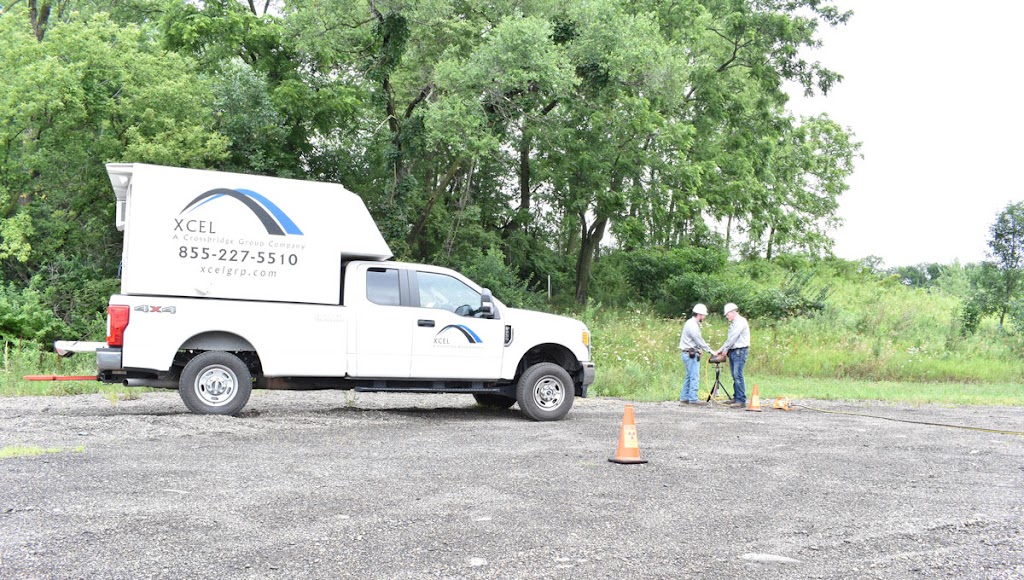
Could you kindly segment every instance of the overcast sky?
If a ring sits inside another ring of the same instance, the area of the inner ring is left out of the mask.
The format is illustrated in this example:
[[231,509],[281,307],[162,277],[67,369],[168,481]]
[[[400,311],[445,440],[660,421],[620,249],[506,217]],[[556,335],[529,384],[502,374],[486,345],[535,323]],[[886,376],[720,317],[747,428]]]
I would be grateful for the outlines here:
[[845,76],[844,81],[826,96],[807,99],[795,95],[789,106],[794,113],[805,115],[827,112],[836,122],[852,129],[864,146],[848,191],[841,196],[839,213],[846,223],[835,235],[835,253],[842,258],[858,260],[870,255],[880,256],[888,267],[926,263],[976,262],[986,259],[989,228],[1006,204],[1024,201],[1024,99],[1021,92],[1024,79],[1024,3],[1007,0],[981,0],[973,3],[931,2],[920,0],[841,0],[841,9],[852,9],[855,14],[846,26],[821,31],[825,46],[806,55]]

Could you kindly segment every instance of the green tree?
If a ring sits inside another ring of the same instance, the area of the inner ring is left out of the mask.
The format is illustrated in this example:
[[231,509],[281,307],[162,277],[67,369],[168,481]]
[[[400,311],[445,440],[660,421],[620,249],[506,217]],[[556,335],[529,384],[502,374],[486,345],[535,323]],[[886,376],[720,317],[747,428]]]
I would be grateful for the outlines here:
[[773,123],[780,129],[778,135],[765,144],[765,151],[757,181],[764,186],[751,205],[753,209],[747,219],[750,241],[762,245],[766,259],[770,260],[779,249],[818,255],[830,251],[832,243],[829,234],[840,224],[837,214],[839,196],[849,188],[846,181],[853,171],[853,160],[861,145],[851,139],[852,135],[826,116],[806,118],[799,124],[791,125],[789,119],[780,115]]
[[42,41],[38,41],[27,21],[0,16],[0,23],[0,137],[0,261],[4,280],[37,294],[56,316],[82,334],[91,329],[97,312],[103,311],[108,295],[116,290],[116,277],[120,254],[120,235],[113,226],[114,202],[103,164],[110,161],[137,161],[173,165],[207,167],[225,157],[227,141],[215,131],[207,81],[197,76],[189,59],[162,52],[147,30],[134,26],[119,26],[101,12],[84,21],[51,22]]
[[303,176],[318,154],[317,143],[349,123],[360,108],[360,94],[330,63],[326,66],[313,55],[300,49],[291,30],[281,16],[268,12],[269,2],[240,2],[236,0],[211,0],[199,3],[165,0],[159,22],[163,46],[196,59],[202,71],[212,77],[217,130],[231,140],[230,155],[218,169],[292,177]]
[[1015,309],[1016,305],[1021,299],[1021,291],[1024,286],[1024,202],[1010,203],[1000,212],[990,229],[990,237],[988,244],[990,248],[989,257],[993,259],[998,275],[986,278],[990,283],[991,292],[996,298],[994,307],[999,316],[1000,327],[1004,325],[1007,314]]

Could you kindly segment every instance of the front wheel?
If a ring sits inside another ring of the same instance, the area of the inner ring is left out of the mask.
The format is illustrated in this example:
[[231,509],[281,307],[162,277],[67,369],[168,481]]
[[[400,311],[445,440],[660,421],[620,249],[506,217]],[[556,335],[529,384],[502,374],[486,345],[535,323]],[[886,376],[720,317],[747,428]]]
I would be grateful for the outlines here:
[[544,362],[536,364],[527,369],[520,378],[516,390],[519,407],[528,418],[535,421],[549,421],[562,419],[568,412],[573,404],[575,389],[573,382],[568,372],[557,364]]
[[241,411],[249,399],[252,388],[252,380],[250,372],[244,362],[231,353],[216,351],[209,351],[200,354],[189,361],[182,371],[179,382],[179,394],[187,407],[194,413],[207,414],[233,415]]

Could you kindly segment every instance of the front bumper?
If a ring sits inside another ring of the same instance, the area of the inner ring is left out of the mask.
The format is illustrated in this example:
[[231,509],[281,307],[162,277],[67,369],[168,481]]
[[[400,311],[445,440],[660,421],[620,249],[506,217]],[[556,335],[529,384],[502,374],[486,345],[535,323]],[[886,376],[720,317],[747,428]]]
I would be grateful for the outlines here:
[[594,362],[582,362],[583,370],[583,377],[582,386],[583,395],[585,398],[588,387],[594,382],[596,373]]

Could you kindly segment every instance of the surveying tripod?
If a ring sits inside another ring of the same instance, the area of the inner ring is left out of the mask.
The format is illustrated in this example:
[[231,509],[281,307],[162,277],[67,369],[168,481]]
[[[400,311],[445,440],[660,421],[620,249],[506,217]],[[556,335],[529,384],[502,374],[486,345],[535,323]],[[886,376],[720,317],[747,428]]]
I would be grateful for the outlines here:
[[713,364],[715,367],[715,381],[711,389],[707,398],[707,402],[712,402],[719,390],[725,393],[730,400],[734,397],[726,388],[720,379],[721,371],[721,363],[726,361],[714,362],[709,359],[709,364]]

